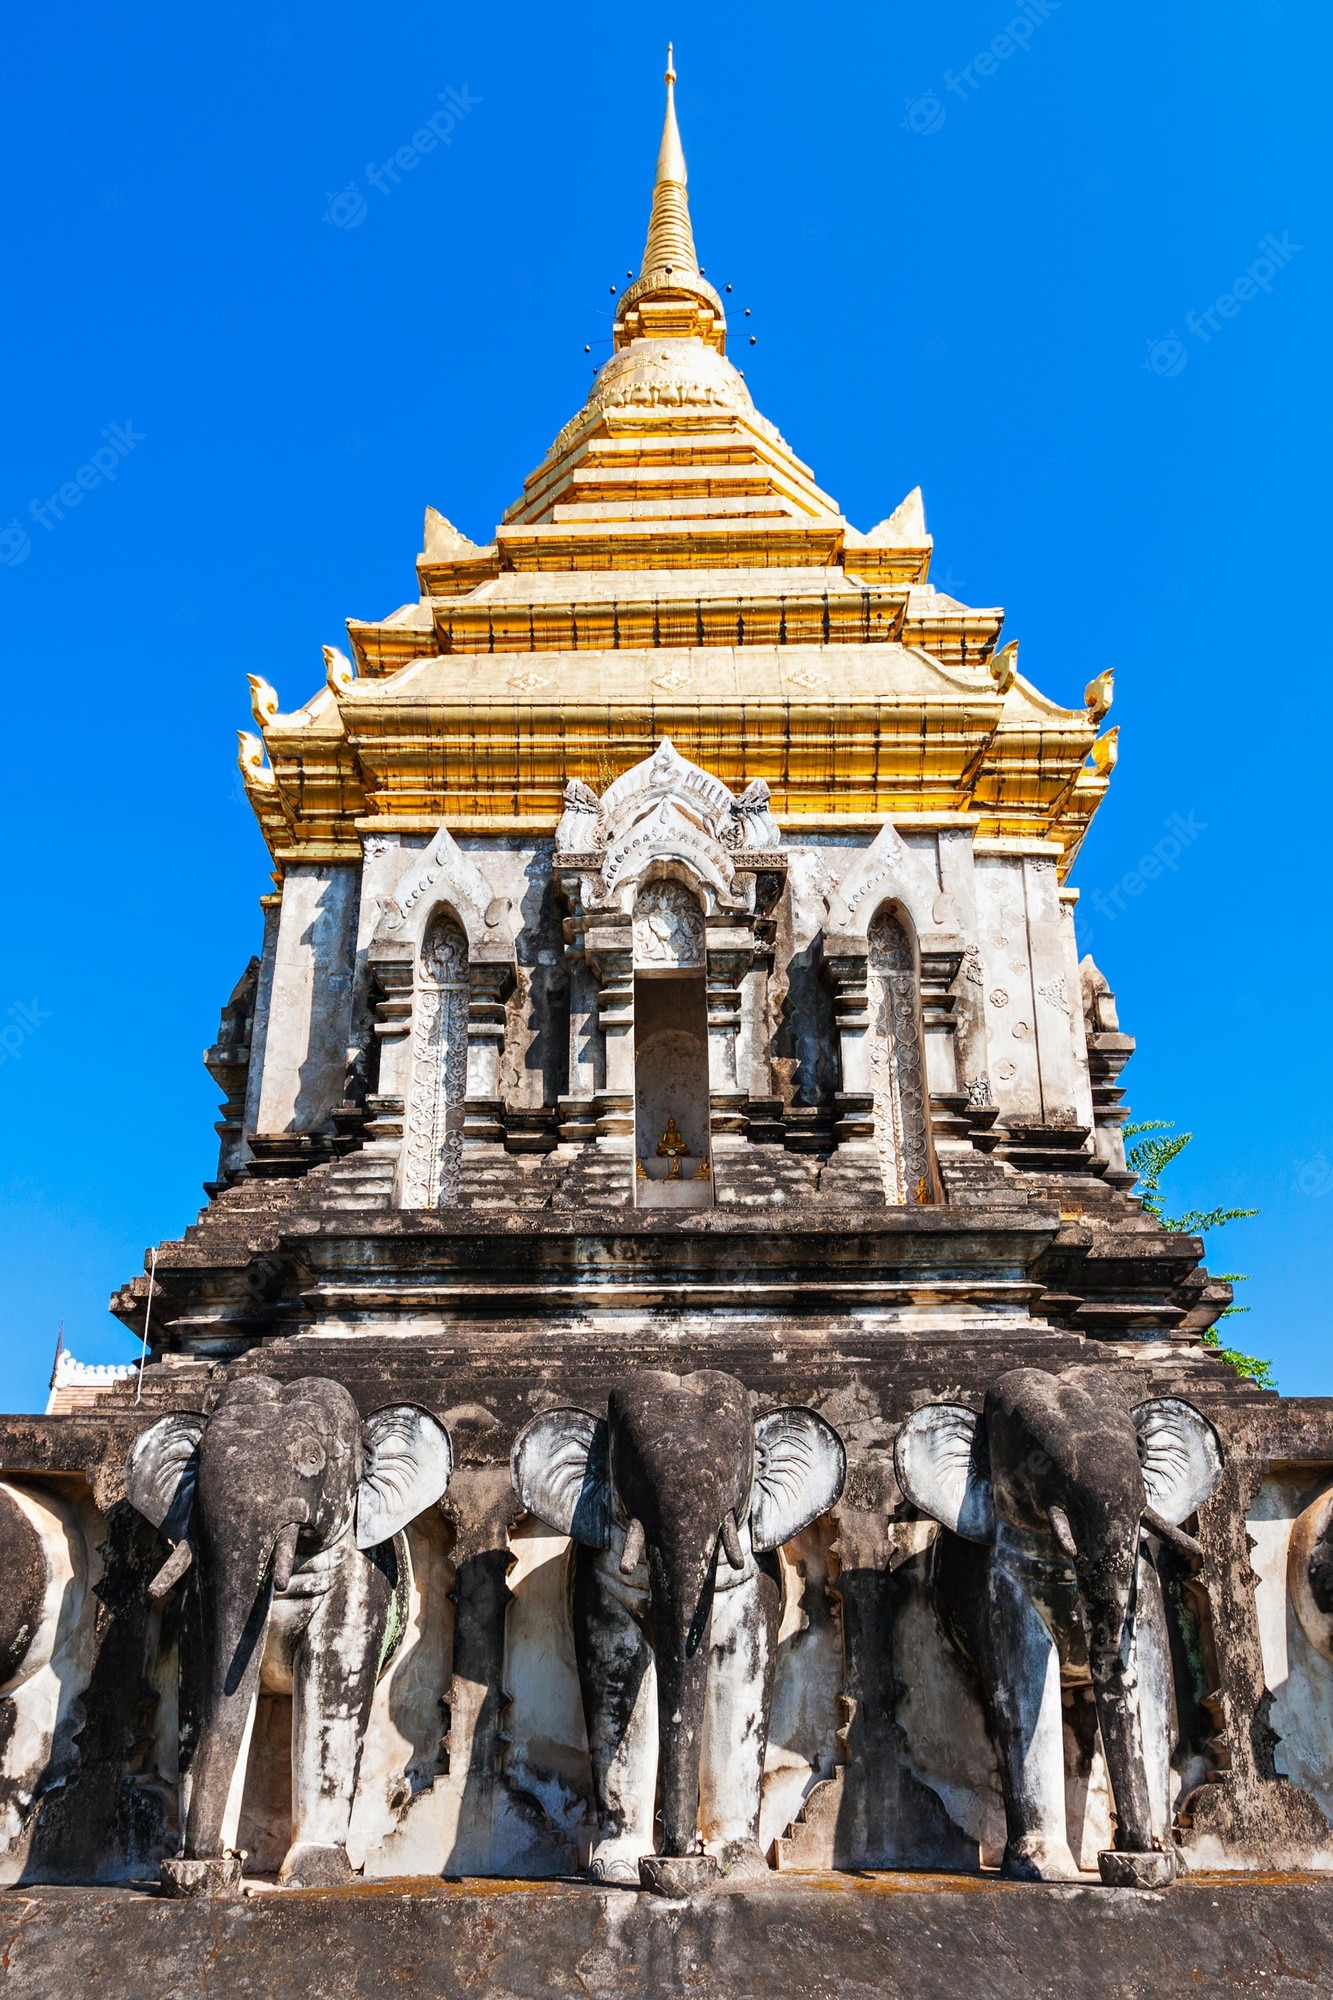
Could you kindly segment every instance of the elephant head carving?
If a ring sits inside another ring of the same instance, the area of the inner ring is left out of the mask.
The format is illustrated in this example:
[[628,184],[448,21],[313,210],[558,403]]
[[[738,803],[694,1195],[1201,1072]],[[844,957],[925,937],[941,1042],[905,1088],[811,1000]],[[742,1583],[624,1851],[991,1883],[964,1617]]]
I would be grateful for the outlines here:
[[[813,1410],[781,1408],[752,1423],[743,1398],[722,1392],[712,1407],[724,1435],[714,1442],[704,1432],[705,1400],[713,1383],[734,1381],[705,1370],[684,1378],[648,1371],[611,1393],[609,1418],[598,1418],[577,1407],[545,1411],[524,1429],[513,1451],[515,1487],[527,1510],[587,1547],[607,1548],[615,1520],[634,1531],[630,1552],[641,1554],[645,1531],[642,1515],[652,1514],[666,1528],[670,1498],[684,1498],[676,1489],[697,1480],[696,1494],[704,1515],[716,1514],[711,1533],[735,1571],[742,1569],[738,1533],[748,1519],[751,1548],[760,1552],[776,1549],[836,1503],[845,1475],[845,1451],[836,1433]],[[678,1414],[656,1402],[656,1386],[684,1384],[695,1405]],[[673,1413],[700,1420],[694,1436],[678,1436],[670,1420]],[[620,1445],[620,1480],[613,1473],[612,1438]],[[627,1497],[642,1487],[641,1512],[631,1512]]]
[[[776,1573],[762,1576],[755,1557],[774,1549],[837,1503],[845,1474],[845,1453],[838,1435],[813,1411],[787,1407],[753,1420],[748,1392],[736,1378],[714,1370],[685,1375],[643,1370],[612,1388],[605,1418],[572,1407],[544,1411],[520,1432],[512,1456],[513,1483],[526,1509],[580,1545],[575,1594],[576,1640],[602,1835],[591,1872],[602,1880],[637,1881],[638,1862],[652,1853],[653,1775],[660,1773],[664,1855],[678,1858],[696,1852],[705,1718],[711,1704],[733,1699],[745,1716],[748,1763],[727,1774],[705,1772],[704,1794],[727,1788],[734,1805],[721,1846],[754,1851],[778,1601]],[[750,1664],[710,1675],[710,1638],[718,1619],[745,1627],[752,1643],[732,1650]],[[657,1739],[631,1751],[636,1697],[650,1654],[656,1689]],[[752,1676],[744,1689],[720,1684],[741,1671]]]
[[[1156,1577],[1140,1558],[1143,1527],[1192,1556],[1201,1551],[1181,1526],[1213,1493],[1224,1470],[1218,1436],[1197,1409],[1173,1396],[1130,1406],[1107,1373],[1087,1368],[1061,1376],[1020,1368],[993,1383],[980,1416],[960,1404],[942,1403],[919,1409],[903,1425],[894,1447],[897,1479],[908,1500],[951,1532],[936,1548],[935,1590],[946,1626],[977,1662],[1001,1759],[1007,1822],[1006,1873],[1040,1879],[1077,1874],[1065,1836],[1059,1685],[1090,1684],[1116,1813],[1116,1849],[1099,1857],[1104,1879],[1154,1883],[1171,1878],[1172,1858],[1161,1849],[1172,1728],[1164,1619]],[[1155,1655],[1152,1676],[1140,1675],[1137,1656],[1147,1647]],[[1140,1695],[1149,1679],[1156,1692],[1145,1715]],[[969,1562],[960,1552],[968,1544],[987,1553]]]
[[139,1434],[127,1457],[126,1495],[174,1547],[149,1590],[160,1596],[193,1566],[199,1594],[204,1653],[203,1710],[191,1774],[184,1861],[217,1862],[234,1835],[248,1742],[271,1620],[281,1622],[300,1682],[293,1761],[294,1837],[283,1878],[303,1883],[345,1877],[345,1843],[360,1746],[396,1598],[404,1597],[409,1573],[403,1528],[442,1496],[451,1474],[452,1454],[447,1432],[428,1412],[407,1404],[380,1410],[363,1422],[347,1389],[326,1378],[306,1377],[286,1383],[249,1373],[226,1384],[211,1414],[172,1413]]
[[[987,1426],[966,1405],[930,1404],[914,1413],[902,1427],[895,1445],[895,1467],[901,1488],[915,1506],[964,1538],[981,1543],[995,1542],[997,1517]],[[1221,1451],[1213,1428],[1192,1406],[1174,1397],[1143,1402],[1132,1413],[1143,1499],[1139,1512],[1146,1525],[1185,1553],[1196,1556],[1199,1546],[1179,1528],[1216,1489],[1222,1473]],[[1066,1472],[1052,1463],[1044,1469],[1053,1494],[1044,1511],[1060,1550],[1072,1559],[1076,1549],[1069,1512],[1059,1489]],[[1121,1464],[1120,1480],[1133,1493],[1133,1473]],[[1040,1482],[1034,1466],[1033,1493]]]

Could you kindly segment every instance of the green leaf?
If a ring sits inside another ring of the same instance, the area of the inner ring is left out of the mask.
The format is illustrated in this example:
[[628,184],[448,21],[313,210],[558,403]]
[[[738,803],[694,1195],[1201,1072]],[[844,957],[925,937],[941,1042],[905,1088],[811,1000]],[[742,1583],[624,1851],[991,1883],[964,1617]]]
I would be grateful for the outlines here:
[[1167,1227],[1187,1233],[1202,1234],[1212,1229],[1221,1227],[1233,1220],[1251,1217],[1259,1213],[1256,1209],[1239,1208],[1229,1209],[1219,1208],[1208,1211],[1188,1210],[1180,1218],[1164,1219]]
[[1252,1382],[1261,1389],[1276,1390],[1277,1384],[1271,1360],[1262,1360],[1223,1346],[1215,1330],[1211,1329],[1202,1336],[1202,1344],[1215,1352],[1220,1360],[1227,1364],[1240,1379]]
[[[1164,1213],[1160,1182],[1163,1173],[1191,1142],[1192,1133],[1176,1133],[1170,1122],[1151,1120],[1125,1126],[1126,1137],[1171,1133],[1171,1138],[1146,1136],[1126,1154],[1127,1164],[1137,1177],[1142,1208],[1172,1230],[1197,1236],[1260,1213],[1257,1209],[1220,1207],[1209,1210],[1192,1209],[1172,1218]],[[1272,1361],[1253,1357],[1240,1350],[1224,1346],[1215,1326],[1201,1336],[1202,1342],[1240,1377],[1262,1389],[1277,1390]],[[1219,1320],[1247,1312],[1252,1308],[1233,1302],[1219,1314]],[[1222,1282],[1234,1284],[1248,1281],[1247,1273],[1216,1274]]]

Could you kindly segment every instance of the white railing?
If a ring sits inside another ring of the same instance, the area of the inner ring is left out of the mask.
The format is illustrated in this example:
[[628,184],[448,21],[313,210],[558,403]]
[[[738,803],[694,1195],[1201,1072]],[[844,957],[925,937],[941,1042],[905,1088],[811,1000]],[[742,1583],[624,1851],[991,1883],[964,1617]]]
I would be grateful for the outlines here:
[[135,1374],[137,1364],[91,1364],[78,1361],[67,1351],[62,1349],[57,1358],[50,1386],[46,1413],[51,1414],[57,1411],[63,1392],[74,1390],[105,1390]]

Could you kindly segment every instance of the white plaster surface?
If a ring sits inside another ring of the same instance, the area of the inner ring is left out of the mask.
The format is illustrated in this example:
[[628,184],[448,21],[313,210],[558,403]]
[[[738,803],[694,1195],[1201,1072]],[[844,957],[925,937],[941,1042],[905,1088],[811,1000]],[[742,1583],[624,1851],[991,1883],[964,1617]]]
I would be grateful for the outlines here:
[[1288,1591],[1287,1560],[1292,1524],[1333,1480],[1332,1465],[1321,1472],[1306,1467],[1292,1473],[1276,1472],[1265,1479],[1246,1522],[1254,1546],[1250,1565],[1258,1579],[1255,1598],[1266,1686],[1273,1696],[1269,1719],[1279,1738],[1274,1758],[1277,1770],[1316,1798],[1333,1827],[1333,1666],[1313,1647],[1300,1625]]
[[24,1667],[6,1694],[13,1722],[0,1753],[0,1771],[14,1790],[0,1817],[0,1887],[18,1881],[24,1867],[31,1827],[30,1810],[38,1794],[62,1784],[77,1761],[76,1733],[82,1726],[81,1698],[89,1685],[95,1650],[95,1586],[101,1575],[99,1518],[88,1501],[68,1501],[54,1493],[6,1481],[6,1489],[38,1532],[47,1568],[47,1609]]
[[979,930],[977,942],[980,958],[988,1072],[992,1097],[1004,1116],[1036,1124],[1042,1118],[1042,1099],[1035,1028],[1036,1006],[1029,953],[1028,922],[1021,857],[978,856],[975,872]]
[[285,874],[256,1128],[263,1134],[318,1131],[343,1094],[350,1032],[358,870],[349,866],[321,866],[292,865]]

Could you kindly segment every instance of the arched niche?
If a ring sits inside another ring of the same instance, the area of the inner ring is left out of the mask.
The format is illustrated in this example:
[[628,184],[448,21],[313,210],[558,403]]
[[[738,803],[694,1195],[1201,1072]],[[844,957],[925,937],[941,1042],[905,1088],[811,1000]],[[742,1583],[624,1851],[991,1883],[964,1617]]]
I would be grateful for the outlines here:
[[632,909],[634,977],[635,1205],[646,1208],[698,1208],[712,1205],[705,911],[697,890],[682,870],[657,868],[638,883]]
[[873,1104],[874,1132],[887,1201],[892,1205],[928,1203],[936,1199],[936,1175],[930,1136],[917,952],[912,929],[900,904],[885,900],[876,907],[867,927],[870,1028],[869,1073]]
[[431,1208],[449,1203],[456,1189],[462,1154],[464,1105],[467,1089],[467,1028],[470,989],[468,938],[456,912],[449,905],[437,905],[426,922],[416,960],[412,1013],[411,1078],[406,1107],[402,1200],[404,1207]]

